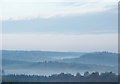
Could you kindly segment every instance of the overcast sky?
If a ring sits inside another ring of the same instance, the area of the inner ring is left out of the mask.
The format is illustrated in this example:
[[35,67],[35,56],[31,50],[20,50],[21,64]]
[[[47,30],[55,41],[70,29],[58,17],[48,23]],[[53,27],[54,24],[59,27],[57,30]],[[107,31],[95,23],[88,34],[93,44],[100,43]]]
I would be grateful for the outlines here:
[[0,22],[4,21],[3,22],[3,28],[1,26],[0,29],[3,29],[3,46],[2,49],[31,50],[39,50],[60,51],[80,51],[84,52],[95,51],[108,51],[117,52],[117,46],[118,41],[117,36],[118,29],[117,24],[118,26],[117,17],[118,19],[117,12],[117,7],[118,1],[116,0],[18,0],[3,0],[0,4],[2,8],[2,13],[0,13]]

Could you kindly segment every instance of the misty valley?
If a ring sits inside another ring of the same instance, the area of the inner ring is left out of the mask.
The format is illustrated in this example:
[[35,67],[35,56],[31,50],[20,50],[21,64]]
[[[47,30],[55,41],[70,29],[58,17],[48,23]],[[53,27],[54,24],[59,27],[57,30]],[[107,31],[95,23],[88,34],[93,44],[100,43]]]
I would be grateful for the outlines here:
[[84,75],[85,72],[88,72],[92,74],[93,72],[97,72],[101,73],[110,72],[117,74],[118,70],[118,55],[117,53],[105,52],[93,52],[89,53],[79,52],[59,52],[41,51],[17,51],[3,50],[2,53],[2,64],[3,68],[2,68],[4,77],[5,76],[8,76],[13,74],[20,75],[22,74],[27,75],[45,76],[51,76],[54,74],[61,74],[61,73],[74,75],[74,77],[77,73],[81,73],[79,74]]

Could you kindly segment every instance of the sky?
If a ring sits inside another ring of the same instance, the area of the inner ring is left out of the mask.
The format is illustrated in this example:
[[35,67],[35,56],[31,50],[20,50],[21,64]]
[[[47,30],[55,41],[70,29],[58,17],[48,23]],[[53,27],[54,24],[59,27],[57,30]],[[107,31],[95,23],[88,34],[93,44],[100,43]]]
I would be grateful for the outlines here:
[[118,50],[118,19],[117,13],[118,7],[118,1],[116,0],[18,0],[1,0],[0,7],[1,5],[2,10],[0,13],[0,22],[2,26],[0,28],[2,32],[0,35],[2,38],[2,46],[0,49],[9,50],[34,50],[53,51],[66,51],[81,52],[102,51],[106,51],[117,52]]

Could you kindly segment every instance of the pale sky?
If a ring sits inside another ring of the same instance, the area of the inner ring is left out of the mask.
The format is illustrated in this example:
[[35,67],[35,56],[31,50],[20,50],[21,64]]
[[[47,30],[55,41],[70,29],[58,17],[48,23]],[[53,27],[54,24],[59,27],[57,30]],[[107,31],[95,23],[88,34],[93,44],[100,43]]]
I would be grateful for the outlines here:
[[[117,37],[118,27],[118,22],[117,10],[118,0],[1,0],[0,7],[1,5],[2,11],[1,13],[0,11],[0,24],[2,21],[2,27],[0,27],[1,30],[3,30],[3,38],[2,36],[3,47],[0,49],[19,50],[35,50],[56,51],[78,51],[82,52],[99,51],[106,51],[117,52],[118,48],[118,41]],[[2,35],[1,33],[0,36]]]
[[47,34],[49,35],[45,34],[32,34],[34,35],[28,34],[19,34],[21,35],[17,34],[19,35],[9,34],[11,35],[8,34],[4,35],[3,36],[3,48],[5,49],[12,50],[10,49],[15,50],[39,50],[56,51],[63,51],[70,52],[68,51],[75,52],[86,52],[103,51],[107,51],[107,50],[112,52],[116,52],[118,48],[117,47],[118,42],[117,41],[118,37],[117,34],[104,34],[100,35],[102,34],[94,35],[53,35]]
[[[58,17],[79,15],[79,16],[81,15],[93,13],[102,12],[112,9],[117,7],[118,1],[119,0],[1,0],[1,3],[0,3],[2,7],[2,16],[3,20],[9,20],[7,19],[17,20],[22,19],[39,18],[49,18]],[[1,18],[1,14],[0,16]]]

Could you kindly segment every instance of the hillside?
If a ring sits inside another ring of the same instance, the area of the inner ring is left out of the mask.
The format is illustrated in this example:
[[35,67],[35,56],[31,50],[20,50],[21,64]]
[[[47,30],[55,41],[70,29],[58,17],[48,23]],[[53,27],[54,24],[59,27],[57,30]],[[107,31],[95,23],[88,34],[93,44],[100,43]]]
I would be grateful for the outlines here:
[[78,58],[68,59],[63,61],[70,62],[74,62],[88,64],[92,64],[105,65],[111,65],[115,66],[118,65],[118,54],[114,53],[106,52],[97,52],[93,53],[88,53],[83,55]]
[[[63,72],[68,73],[74,74],[78,72],[84,73],[86,71],[92,72],[95,71],[103,72],[110,71],[117,73],[117,57],[118,57],[116,53],[104,52],[98,52],[88,53],[70,52],[58,52],[40,51],[3,51],[2,56],[2,62],[3,68],[7,74],[22,74],[26,73],[27,74],[31,74],[50,75],[55,73],[55,74]],[[34,70],[34,74],[33,72]]]

